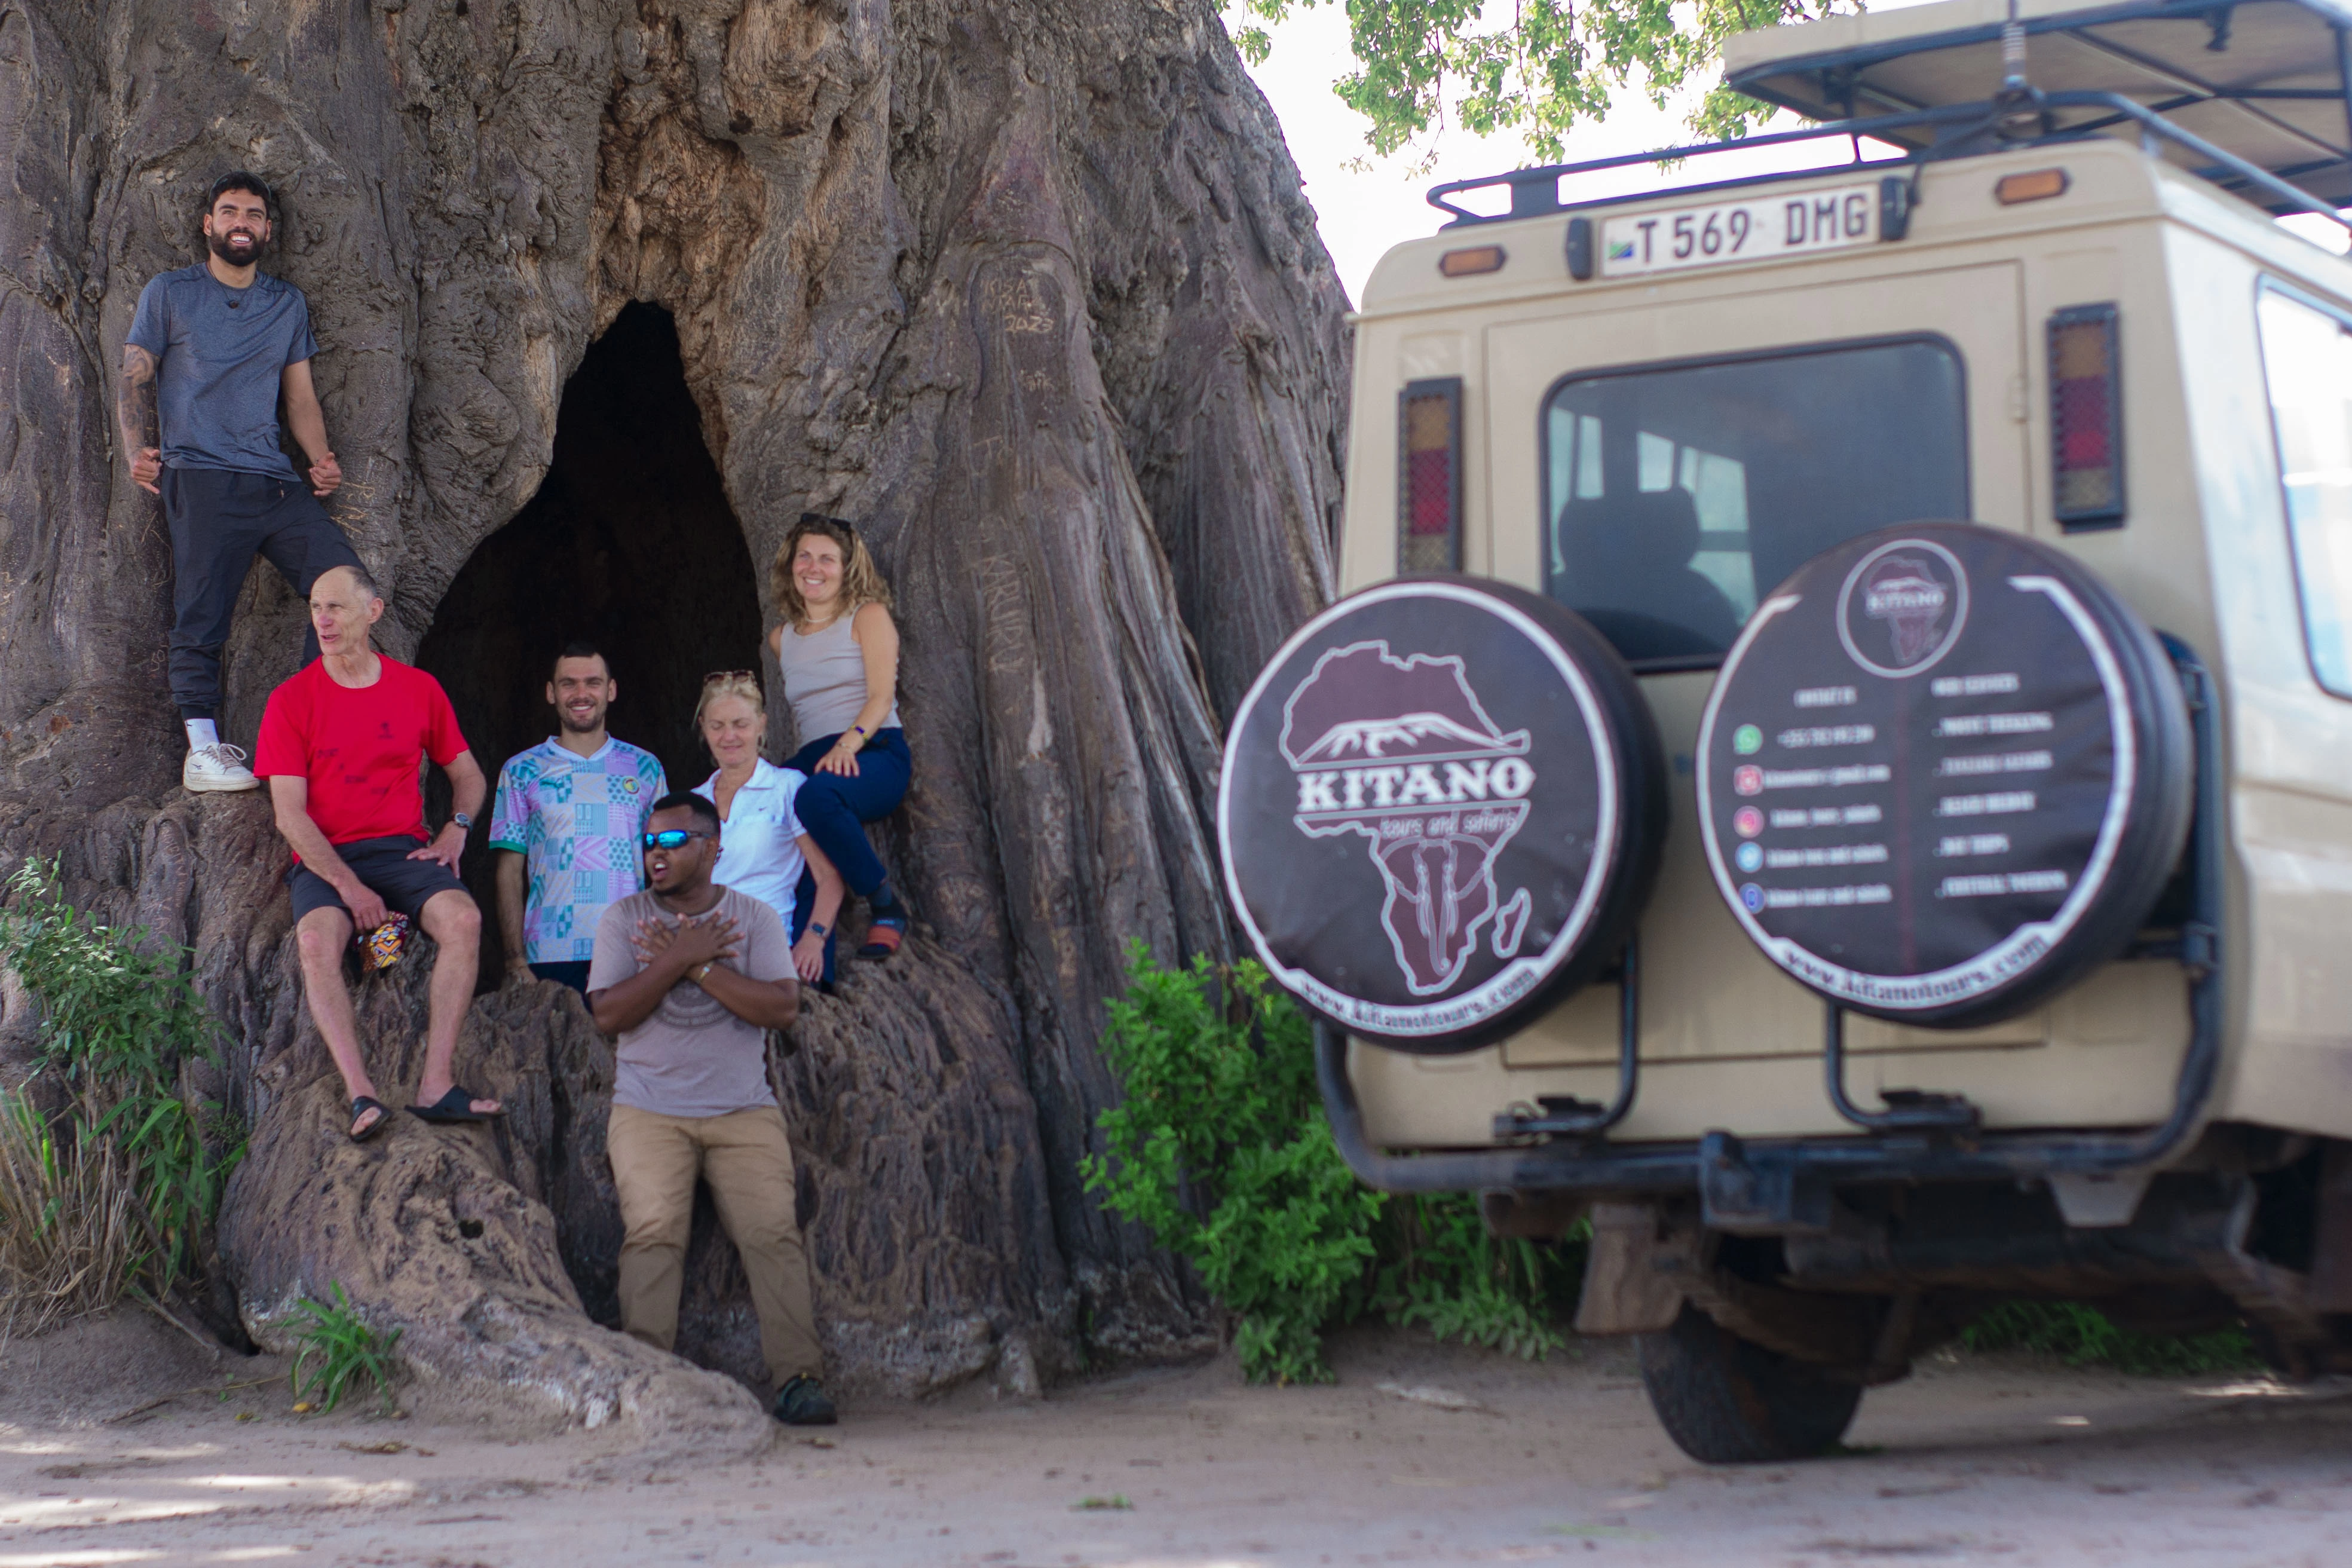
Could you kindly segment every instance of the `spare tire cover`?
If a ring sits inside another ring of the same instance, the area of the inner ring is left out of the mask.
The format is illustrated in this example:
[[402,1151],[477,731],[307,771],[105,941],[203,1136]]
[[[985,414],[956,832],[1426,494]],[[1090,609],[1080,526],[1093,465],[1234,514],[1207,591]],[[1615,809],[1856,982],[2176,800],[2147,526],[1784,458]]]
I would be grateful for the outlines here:
[[1832,1001],[1888,1019],[1950,1026],[1990,1023],[2028,1008],[2118,953],[2143,922],[2180,855],[2193,803],[2193,747],[2178,675],[2157,638],[2131,609],[2069,555],[2016,534],[1967,523],[1917,523],[1874,531],[1815,557],[1767,596],[1728,656],[1709,697],[1695,754],[1705,850],[1718,888],[1748,935],[1784,971]]
[[1444,1054],[1473,1048],[1507,1031],[1615,957],[1654,877],[1665,816],[1663,770],[1654,725],[1629,670],[1599,634],[1566,607],[1504,584],[1453,575],[1401,579],[1358,594],[1321,614],[1286,644],[1248,692],[1230,729],[1218,805],[1225,883],[1238,918],[1268,971],[1307,1005],[1363,1038],[1412,1053]]

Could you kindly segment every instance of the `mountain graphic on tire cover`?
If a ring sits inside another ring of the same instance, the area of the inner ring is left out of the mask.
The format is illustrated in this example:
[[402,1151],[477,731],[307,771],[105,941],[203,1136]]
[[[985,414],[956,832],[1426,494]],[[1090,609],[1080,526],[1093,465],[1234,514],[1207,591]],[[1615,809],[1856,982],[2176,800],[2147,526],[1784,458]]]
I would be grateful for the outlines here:
[[1507,585],[1463,575],[1402,579],[1342,600],[1299,631],[1272,660],[1234,715],[1218,805],[1227,889],[1239,921],[1269,973],[1311,1007],[1373,1042],[1433,1054],[1472,1048],[1585,979],[1618,951],[1654,876],[1664,820],[1663,769],[1653,727],[1628,670],[1594,630],[1565,607]]
[[1885,1018],[1950,1027],[1990,1023],[2029,1008],[2119,952],[2144,921],[2181,854],[2192,803],[2192,742],[2178,678],[2158,640],[2130,607],[2069,554],[2020,535],[1966,523],[1916,523],[1878,531],[1816,556],[1765,597],[1727,659],[1710,694],[1695,753],[1701,825],[1709,868],[1735,919],[1772,962],[1830,1001]]
[[[1492,871],[1495,856],[1528,819],[1534,772],[1527,762],[1528,732],[1499,733],[1468,687],[1461,657],[1418,654],[1397,659],[1383,640],[1353,644],[1324,654],[1286,704],[1280,747],[1302,780],[1302,806],[1293,822],[1306,836],[1359,835],[1387,885],[1381,916],[1409,990],[1418,996],[1440,992],[1461,975],[1484,925],[1505,907]],[[1531,897],[1524,887],[1514,891],[1493,939],[1497,957],[1512,957],[1524,933]],[[1430,807],[1412,817],[1412,831],[1398,832],[1400,808]],[[1477,802],[1470,810],[1454,809],[1457,795]]]

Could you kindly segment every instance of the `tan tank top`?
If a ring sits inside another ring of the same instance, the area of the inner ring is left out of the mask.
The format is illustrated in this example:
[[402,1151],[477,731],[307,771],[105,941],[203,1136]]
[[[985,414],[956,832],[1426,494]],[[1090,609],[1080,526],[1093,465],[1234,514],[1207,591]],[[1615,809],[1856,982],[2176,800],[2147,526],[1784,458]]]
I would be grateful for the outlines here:
[[[815,740],[849,731],[867,700],[863,654],[853,636],[854,612],[813,634],[803,635],[787,624],[777,640],[779,663],[786,700],[793,712],[799,744],[805,746]],[[895,702],[877,729],[898,727],[901,721]]]

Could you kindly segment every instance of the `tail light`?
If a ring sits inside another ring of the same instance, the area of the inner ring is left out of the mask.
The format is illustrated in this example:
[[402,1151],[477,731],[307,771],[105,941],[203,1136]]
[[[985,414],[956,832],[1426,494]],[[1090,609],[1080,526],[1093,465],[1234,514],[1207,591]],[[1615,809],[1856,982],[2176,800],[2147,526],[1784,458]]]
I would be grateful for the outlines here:
[[1461,378],[1450,377],[1408,382],[1400,397],[1402,464],[1400,477],[1398,569],[1402,574],[1457,571],[1461,564],[1462,464]]
[[2067,308],[2052,314],[2048,332],[2053,407],[2053,514],[2066,530],[2120,526],[2126,515],[2120,410],[2116,306],[2109,303]]

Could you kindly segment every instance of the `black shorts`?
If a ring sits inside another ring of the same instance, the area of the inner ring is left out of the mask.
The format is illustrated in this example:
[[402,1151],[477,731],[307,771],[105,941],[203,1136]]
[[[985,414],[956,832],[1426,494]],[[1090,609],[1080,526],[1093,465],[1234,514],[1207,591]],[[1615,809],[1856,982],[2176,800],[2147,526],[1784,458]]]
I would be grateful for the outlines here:
[[[425,847],[425,841],[403,836],[367,839],[334,846],[337,854],[363,884],[383,900],[388,908],[417,920],[426,900],[446,890],[467,891],[464,883],[439,861],[407,858],[415,850]],[[298,862],[286,876],[296,923],[320,908],[347,910],[338,891],[324,879]]]

